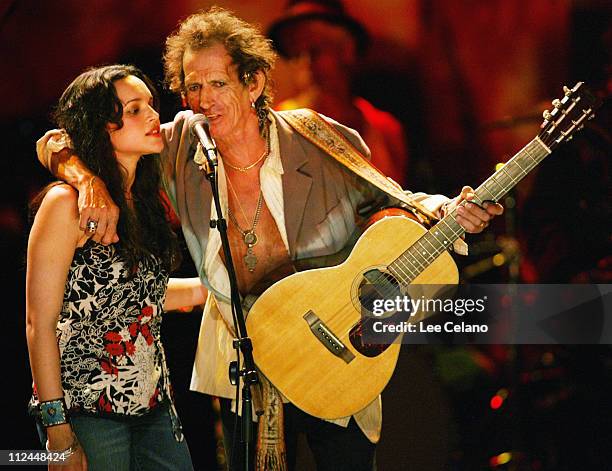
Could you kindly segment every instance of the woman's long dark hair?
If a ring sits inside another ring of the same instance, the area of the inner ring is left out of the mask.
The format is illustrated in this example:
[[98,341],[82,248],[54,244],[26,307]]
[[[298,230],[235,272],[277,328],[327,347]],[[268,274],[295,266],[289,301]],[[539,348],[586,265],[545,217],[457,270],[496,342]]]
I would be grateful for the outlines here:
[[166,204],[160,193],[161,171],[159,155],[143,156],[138,163],[134,182],[131,189],[134,205],[130,208],[125,197],[124,178],[125,172],[116,158],[107,129],[109,122],[122,127],[123,106],[117,95],[114,82],[130,76],[138,77],[146,84],[153,96],[154,108],[159,111],[159,99],[155,88],[150,79],[136,67],[129,65],[111,65],[88,70],[77,77],[62,94],[53,117],[58,126],[66,130],[72,141],[74,151],[81,159],[106,185],[111,197],[121,210],[117,230],[120,241],[116,246],[132,271],[137,268],[139,260],[150,253],[159,256],[168,270],[177,267],[179,256],[177,240],[169,225]]

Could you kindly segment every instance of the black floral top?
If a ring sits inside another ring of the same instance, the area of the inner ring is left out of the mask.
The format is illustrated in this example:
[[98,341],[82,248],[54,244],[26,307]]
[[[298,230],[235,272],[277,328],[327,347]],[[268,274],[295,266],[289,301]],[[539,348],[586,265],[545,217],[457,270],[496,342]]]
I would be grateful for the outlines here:
[[[65,285],[63,305],[57,327],[57,335],[61,359],[61,377],[67,406],[73,412],[92,413],[98,415],[118,414],[128,416],[142,415],[163,401],[170,401],[171,395],[169,377],[160,336],[161,314],[169,275],[158,258],[151,256],[139,262],[138,270],[132,277],[114,246],[104,246],[90,240],[83,247],[76,250]],[[30,406],[35,409],[38,403],[35,389]]]

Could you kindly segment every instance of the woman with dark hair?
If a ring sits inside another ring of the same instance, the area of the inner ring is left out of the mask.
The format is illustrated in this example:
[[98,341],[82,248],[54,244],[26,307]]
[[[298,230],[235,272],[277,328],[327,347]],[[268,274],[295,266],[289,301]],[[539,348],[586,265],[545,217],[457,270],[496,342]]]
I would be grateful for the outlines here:
[[37,416],[40,436],[48,451],[58,451],[65,461],[59,469],[90,470],[175,470],[192,469],[190,457],[173,404],[171,388],[160,333],[161,311],[205,302],[206,292],[198,279],[168,279],[168,273],[178,262],[177,242],[166,220],[166,209],[160,194],[160,172],[158,154],[163,148],[155,89],[144,74],[133,66],[113,65],[85,71],[71,83],[60,99],[55,118],[83,159],[106,182],[110,194],[122,210],[118,225],[119,243],[103,246],[91,238],[96,231],[96,223],[90,220],[83,231],[79,226],[78,193],[66,184],[54,183],[41,192],[34,204],[37,209],[29,239],[26,296],[27,339],[35,389],[29,408]]
[[[193,162],[196,147],[188,123],[193,113],[204,113],[218,152],[218,179],[223,213],[229,215],[228,237],[235,265],[238,289],[242,295],[256,295],[279,278],[279,272],[333,265],[344,248],[349,250],[367,217],[381,206],[394,203],[391,195],[376,188],[367,178],[360,178],[348,164],[351,148],[358,165],[366,168],[370,152],[357,132],[336,122],[310,112],[270,111],[270,74],[276,57],[271,44],[257,28],[216,6],[188,17],[167,41],[164,59],[169,87],[179,93],[190,110],[177,114],[173,122],[161,126],[165,147],[161,153],[168,194],[180,218],[185,238],[198,273],[211,291],[204,308],[191,384],[193,390],[220,398],[225,447],[232,466],[237,464],[238,453],[232,453],[232,435],[239,435],[232,399],[236,392],[227,375],[227,364],[237,358],[232,341],[236,334],[232,328],[231,289],[218,232],[208,224],[216,216],[209,183]],[[249,448],[260,469],[294,469],[298,432],[306,434],[319,469],[371,470],[375,468],[375,443],[379,440],[383,413],[379,397],[355,414],[326,421],[306,413],[291,403],[283,404],[281,391],[264,382],[264,415],[258,420],[257,445]],[[113,213],[119,212],[105,188],[102,178],[78,157],[82,150],[61,144],[52,149],[57,132],[51,132],[39,141],[40,160],[81,192],[83,226],[90,218],[100,222],[95,237],[107,244],[116,238]],[[473,190],[466,186],[454,201],[441,195],[403,194],[439,217],[457,208],[457,220],[467,232],[480,233],[493,217],[503,211],[501,205],[463,205],[462,201],[473,199]],[[270,355],[286,366],[284,347],[293,352],[293,342],[286,342],[274,332],[289,324],[273,321],[263,328],[281,343],[272,349],[255,345],[255,351]],[[304,391],[323,406],[320,395],[312,394],[308,386]],[[277,302],[284,303],[286,296],[300,298],[301,293],[287,293]],[[342,402],[342,392],[329,403]]]

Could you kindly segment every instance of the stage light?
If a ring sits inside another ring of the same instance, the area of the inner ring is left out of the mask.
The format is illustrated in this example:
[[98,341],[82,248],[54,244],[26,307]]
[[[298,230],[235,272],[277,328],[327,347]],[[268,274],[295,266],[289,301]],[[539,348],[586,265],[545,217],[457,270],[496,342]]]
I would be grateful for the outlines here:
[[500,466],[506,464],[511,461],[512,457],[512,453],[508,452],[505,452],[498,455],[491,457],[489,463],[492,468]]
[[508,390],[503,388],[502,387],[490,400],[490,405],[491,409],[497,410],[498,409],[502,406],[505,400],[508,396]]

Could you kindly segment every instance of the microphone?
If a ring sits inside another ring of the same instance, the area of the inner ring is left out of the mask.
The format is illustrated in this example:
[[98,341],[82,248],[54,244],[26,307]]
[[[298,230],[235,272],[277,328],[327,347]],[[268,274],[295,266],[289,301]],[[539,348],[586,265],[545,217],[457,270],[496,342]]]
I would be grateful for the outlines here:
[[[216,166],[217,164],[217,157],[216,146],[213,139],[209,136],[208,129],[208,119],[202,114],[194,114],[186,121],[191,134],[197,138],[201,145],[208,160],[209,165]],[[198,165],[202,165],[205,163],[195,160]]]

